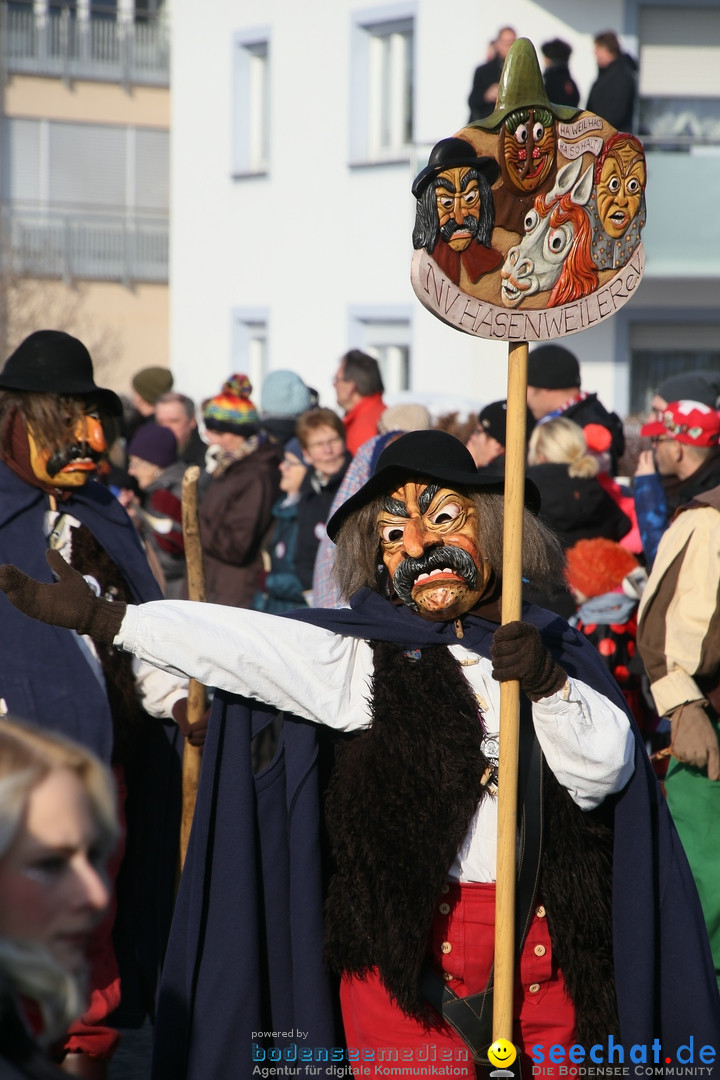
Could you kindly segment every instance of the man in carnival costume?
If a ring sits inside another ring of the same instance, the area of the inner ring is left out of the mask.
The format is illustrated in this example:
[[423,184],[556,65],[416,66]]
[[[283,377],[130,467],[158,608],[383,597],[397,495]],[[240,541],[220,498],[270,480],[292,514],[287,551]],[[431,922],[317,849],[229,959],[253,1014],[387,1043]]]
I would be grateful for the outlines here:
[[[120,654],[93,635],[81,636],[25,619],[4,597],[0,597],[0,695],[2,707],[18,719],[36,723],[77,739],[113,767],[118,785],[126,848],[116,853],[112,873],[117,875],[118,918],[108,920],[96,931],[89,1012],[68,1033],[64,1069],[76,1075],[102,1077],[118,1039],[115,1026],[138,1026],[153,1009],[157,978],[172,911],[179,813],[179,758],[172,745],[177,731],[169,716],[187,701],[187,682]],[[95,594],[139,604],[162,597],[129,517],[109,490],[96,480],[107,450],[104,426],[121,416],[123,406],[115,393],[95,385],[91,356],[81,341],[61,331],[41,330],[24,339],[0,371],[0,556],[48,583],[52,578],[44,558],[48,547],[56,549],[81,573]]]
[[[403,1075],[426,1075],[426,1062],[452,1061],[453,1075],[475,1076],[467,1045],[429,1002],[484,992],[491,982],[496,848],[496,797],[499,681],[519,680],[521,690],[520,817],[525,844],[520,872],[514,1037],[526,1066],[547,1058],[549,1046],[622,1047],[627,1063],[675,1053],[693,1035],[695,1045],[720,1046],[720,1005],[699,904],[686,861],[623,700],[593,647],[562,620],[538,608],[525,607],[522,621],[500,626],[503,514],[502,479],[478,472],[466,447],[445,432],[423,431],[403,435],[383,450],[372,478],[331,517],[327,530],[337,545],[337,573],[351,608],[302,612],[296,619],[172,601],[133,607],[99,601],[56,555],[49,556],[61,583],[40,586],[9,566],[0,570],[1,588],[28,614],[63,626],[86,627],[136,656],[217,687],[195,820],[163,977],[154,1068],[155,1078],[251,1076],[259,1061],[388,1061],[402,1055]],[[325,800],[333,870],[325,903],[325,958],[339,980],[346,1052],[337,1048],[332,987],[322,962],[323,842],[320,806],[326,760],[318,726],[332,731],[336,754]],[[538,492],[528,483],[524,519],[524,574],[538,584],[562,571],[557,545],[536,517]],[[252,778],[250,738],[281,711],[285,722],[277,759]]]

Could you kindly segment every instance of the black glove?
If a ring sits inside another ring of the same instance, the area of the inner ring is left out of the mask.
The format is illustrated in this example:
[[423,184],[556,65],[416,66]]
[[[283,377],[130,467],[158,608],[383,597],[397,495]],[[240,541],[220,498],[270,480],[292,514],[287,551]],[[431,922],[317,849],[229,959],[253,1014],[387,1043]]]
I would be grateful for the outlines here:
[[671,751],[677,760],[707,771],[708,780],[718,780],[720,776],[720,749],[714,727],[705,710],[705,701],[696,700],[677,707],[668,714],[671,725]]
[[46,554],[47,562],[59,579],[57,584],[41,583],[31,578],[14,566],[7,564],[0,567],[0,590],[4,591],[13,605],[28,616],[53,625],[77,630],[81,634],[87,634],[100,643],[111,644],[118,632],[126,611],[126,603],[107,601],[97,597],[79,572],[72,568],[56,550],[49,549]]
[[567,682],[568,675],[561,666],[556,663],[543,643],[538,629],[529,623],[514,621],[501,626],[495,632],[491,649],[491,658],[493,665],[493,677],[500,682],[518,680],[522,689],[533,702],[558,692]]

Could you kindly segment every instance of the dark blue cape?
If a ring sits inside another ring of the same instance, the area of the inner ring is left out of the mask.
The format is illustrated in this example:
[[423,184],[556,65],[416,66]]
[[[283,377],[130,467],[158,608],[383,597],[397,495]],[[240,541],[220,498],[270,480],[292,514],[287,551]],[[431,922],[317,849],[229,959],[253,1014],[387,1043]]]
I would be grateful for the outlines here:
[[[151,721],[144,728],[142,751],[126,769],[128,788],[126,853],[117,887],[119,908],[114,934],[123,981],[123,1013],[115,1018],[120,1027],[141,1024],[147,1011],[153,1011],[155,992],[172,910],[180,808],[180,757],[182,746],[173,722]],[[110,763],[113,739],[112,719],[106,692],[72,632],[31,619],[17,610],[0,592],[0,693],[13,717],[36,723],[70,736]],[[137,604],[163,598],[130,519],[115,497],[96,480],[77,488],[60,507],[86,525],[120,570]],[[50,505],[47,493],[26,483],[0,461],[0,562],[13,564],[38,581],[50,582],[54,579],[46,560],[45,514]]]
[[[160,994],[152,1080],[242,1080],[253,1075],[252,1043],[279,1048],[292,1063],[293,1047],[341,1047],[333,988],[322,966],[323,849],[321,819],[323,761],[318,729],[303,721],[285,716],[279,752],[267,768],[253,778],[250,752],[251,736],[276,716],[275,709],[224,693],[217,693],[209,727],[194,823],[175,913]],[[720,1049],[720,1002],[700,905],[687,861],[637,731],[635,774],[615,803],[613,906],[616,982],[622,1041],[627,1048],[661,1039],[663,1054],[676,1060],[675,1049],[694,1038],[695,1054],[703,1044]],[[452,623],[431,623],[365,589],[355,595],[350,609],[301,611],[290,616],[351,636],[392,642],[411,648],[458,643]],[[559,617],[536,607],[526,607],[522,617],[538,626],[549,649],[566,670],[625,708],[623,697],[591,644]],[[473,615],[463,618],[464,645],[488,657],[496,624]]]
[[[0,653],[0,691],[13,715],[59,730],[95,751],[106,762],[111,759],[112,725],[106,694],[82,653],[74,636],[64,629],[37,622],[16,610],[4,594],[0,594],[0,632],[3,638]],[[148,565],[133,524],[114,496],[98,482],[91,481],[76,490],[61,507],[86,525],[120,569],[137,603],[160,599],[162,595]],[[45,557],[49,545],[45,532],[45,514],[50,504],[47,494],[25,482],[4,464],[0,462],[0,562],[13,564],[38,581],[51,582],[53,577]]]

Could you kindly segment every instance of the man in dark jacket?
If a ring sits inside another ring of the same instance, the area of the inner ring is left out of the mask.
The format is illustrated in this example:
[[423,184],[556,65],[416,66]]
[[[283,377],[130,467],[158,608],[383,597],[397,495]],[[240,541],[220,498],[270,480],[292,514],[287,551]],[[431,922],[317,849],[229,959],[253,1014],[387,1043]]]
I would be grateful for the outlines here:
[[595,36],[594,41],[595,54],[598,65],[598,75],[589,92],[586,108],[600,117],[619,131],[628,132],[633,130],[634,109],[637,92],[636,72],[634,62],[627,54],[623,54],[616,34],[612,31],[605,31]]
[[512,27],[506,26],[500,29],[496,39],[491,45],[492,55],[485,63],[477,67],[474,73],[472,88],[468,100],[470,112],[468,123],[489,116],[494,110],[497,98],[498,86],[507,54],[516,37],[516,32]]
[[[172,602],[136,608],[98,603],[73,571],[52,558],[62,584],[47,589],[6,566],[0,573],[1,588],[28,613],[66,626],[93,624],[108,642],[225,686],[215,699],[193,834],[181,888],[160,1011],[154,1076],[211,1080],[258,1073],[257,1062],[293,1062],[317,1076],[315,1062],[402,1061],[452,1061],[453,1076],[475,1077],[467,1046],[426,1004],[437,982],[462,997],[485,989],[492,963],[498,709],[498,681],[519,680],[527,744],[520,759],[538,781],[535,738],[544,756],[542,812],[525,787],[521,811],[526,827],[545,815],[544,843],[524,832],[530,868],[540,873],[540,891],[526,895],[528,931],[520,952],[515,1032],[524,1054],[538,1064],[574,1039],[598,1060],[651,1061],[653,1052],[673,1055],[689,1040],[712,1048],[720,1043],[720,1005],[699,905],[686,862],[620,694],[591,645],[562,622],[537,609],[526,608],[523,621],[498,626],[502,573],[502,480],[477,472],[469,452],[447,432],[404,434],[381,453],[374,475],[330,520],[343,590],[353,594],[351,609],[301,613],[300,620]],[[309,721],[346,733],[328,790],[327,819],[336,867],[326,906],[326,956],[339,973],[347,1050],[336,1041],[329,984],[320,964],[322,889],[319,796],[322,760]],[[536,517],[536,491],[526,486],[524,570],[532,576],[558,573],[556,549]],[[254,780],[248,768],[250,738],[281,709],[287,714],[282,754]]]
[[611,471],[615,474],[618,461],[624,451],[625,442],[622,422],[616,413],[608,411],[598,399],[596,394],[582,391],[579,363],[575,355],[563,346],[549,343],[533,349],[529,355],[528,372],[527,405],[539,425],[560,415],[572,420],[582,428],[592,424],[606,428],[611,435],[610,454]]

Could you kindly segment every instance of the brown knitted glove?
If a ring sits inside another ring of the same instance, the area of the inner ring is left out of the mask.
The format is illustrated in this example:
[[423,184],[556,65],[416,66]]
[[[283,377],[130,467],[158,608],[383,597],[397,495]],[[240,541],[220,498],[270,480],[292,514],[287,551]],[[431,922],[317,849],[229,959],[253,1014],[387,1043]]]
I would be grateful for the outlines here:
[[501,626],[495,632],[491,649],[491,658],[493,665],[493,677],[500,682],[518,680],[522,689],[533,702],[558,692],[566,683],[568,676],[562,667],[556,663],[543,643],[538,629],[529,623],[514,621]]
[[707,775],[710,780],[720,780],[720,750],[716,733],[712,723],[704,708],[704,701],[697,700],[678,706],[668,715],[671,723],[671,751],[678,761],[703,769],[707,766]]
[[87,634],[100,643],[111,644],[119,629],[126,611],[126,603],[107,601],[96,596],[81,574],[70,566],[57,551],[51,549],[46,552],[47,562],[59,579],[57,584],[41,583],[29,577],[13,565],[0,566],[0,590],[4,591],[12,604],[22,612],[36,619],[54,625],[77,630],[80,634]]

